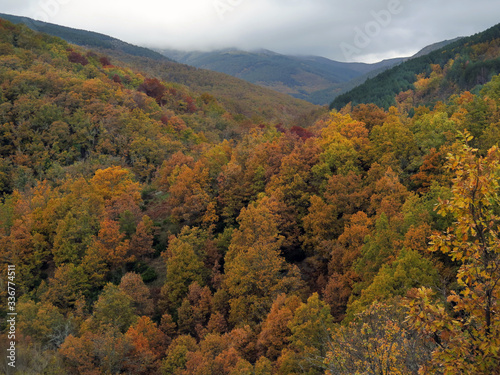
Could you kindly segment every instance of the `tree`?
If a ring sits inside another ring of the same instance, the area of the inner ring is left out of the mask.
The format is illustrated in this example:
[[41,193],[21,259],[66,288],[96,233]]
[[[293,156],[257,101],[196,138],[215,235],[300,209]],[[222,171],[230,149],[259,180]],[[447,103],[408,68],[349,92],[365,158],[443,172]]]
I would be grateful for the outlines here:
[[176,338],[170,345],[166,353],[166,357],[162,362],[161,369],[163,374],[170,375],[181,374],[182,370],[186,369],[186,365],[188,360],[188,355],[190,352],[194,352],[198,349],[198,345],[196,344],[196,340],[190,336],[184,335]]
[[385,213],[389,219],[393,218],[399,215],[402,207],[408,197],[409,193],[405,186],[400,183],[399,177],[390,167],[385,170],[379,165],[374,163],[368,174],[367,180],[370,180],[370,189],[373,189],[371,193],[369,211],[378,214]]
[[48,286],[48,290],[44,293],[43,298],[52,303],[63,310],[73,308],[78,299],[83,295],[87,297],[90,292],[90,286],[82,266],[76,266],[70,262],[69,264],[65,264],[57,268],[53,277],[49,279]]
[[236,218],[241,210],[250,199],[254,192],[252,188],[252,181],[248,181],[245,177],[244,171],[242,167],[237,161],[235,156],[233,155],[231,159],[227,164],[223,166],[221,172],[217,178],[218,188],[218,202],[221,208],[221,215],[226,223],[230,224],[234,223]]
[[129,338],[119,331],[117,327],[106,326],[99,329],[94,332],[87,331],[80,337],[69,335],[59,349],[59,353],[62,357],[66,368],[71,373],[86,375],[111,374],[122,373],[127,370],[128,360],[130,357],[133,346]]
[[188,165],[182,165],[176,173],[174,177],[174,181],[169,188],[169,196],[166,204],[172,217],[180,226],[197,224],[201,223],[204,215],[207,211],[208,206],[211,200],[210,194],[210,189],[209,170],[203,166],[200,162],[197,162],[192,170]]
[[341,321],[344,317],[350,295],[356,282],[360,281],[361,277],[354,269],[354,264],[360,256],[365,243],[365,239],[370,233],[372,221],[364,212],[360,211],[350,217],[342,233],[337,240],[333,242],[329,267],[330,276],[324,290],[324,300],[330,305],[332,315],[336,321]]
[[120,290],[118,286],[108,283],[105,287],[94,306],[94,311],[91,324],[97,327],[105,327],[110,326],[119,331],[124,333],[136,319],[137,317],[134,313],[132,305],[132,299],[124,292]]
[[153,245],[153,237],[154,226],[153,222],[149,216],[144,215],[139,223],[136,228],[135,232],[132,237],[130,243],[130,252],[133,257],[138,260],[153,253],[154,252]]
[[411,303],[410,318],[415,327],[434,339],[438,346],[432,355],[432,360],[429,366],[422,369],[423,373],[432,373],[438,370],[447,374],[458,373],[491,374],[500,372],[500,316],[496,312],[500,297],[500,240],[499,235],[500,213],[500,154],[496,147],[491,148],[485,156],[477,156],[477,150],[467,145],[473,138],[466,132],[461,137],[463,143],[454,154],[449,154],[447,167],[454,172],[452,195],[451,199],[441,200],[438,208],[441,215],[452,214],[455,218],[455,224],[444,232],[433,235],[430,250],[447,254],[460,265],[457,274],[458,290],[452,290],[447,298],[448,308],[434,299],[432,289],[420,288],[415,298]]
[[330,240],[340,233],[341,229],[341,225],[338,219],[339,213],[338,209],[334,205],[330,205],[317,195],[312,195],[310,201],[309,213],[303,219],[304,228],[306,233],[302,238],[310,253],[329,258],[328,250],[324,245],[324,240]]
[[92,241],[93,236],[96,234],[99,226],[98,222],[98,218],[93,215],[87,208],[85,204],[81,206],[74,206],[58,224],[55,235],[52,251],[56,265],[61,265],[65,263],[71,263],[78,264],[85,254]]
[[443,151],[437,151],[433,147],[425,157],[424,156],[423,162],[419,169],[419,172],[415,174],[411,177],[412,182],[419,186],[418,192],[424,193],[428,191],[433,181],[442,181],[444,178],[444,172],[443,167],[445,159]]
[[73,51],[68,55],[68,61],[70,61],[72,63],[77,63],[82,65],[83,66],[87,65],[89,63],[88,59],[77,52]]
[[291,332],[288,326],[289,322],[293,319],[294,312],[300,306],[300,299],[296,296],[292,296],[287,298],[285,294],[281,294],[274,302],[268,315],[265,321],[263,322],[261,331],[258,337],[257,348],[262,355],[274,361],[278,358],[283,348],[284,348],[288,345]]
[[382,126],[385,121],[387,117],[387,113],[381,108],[374,104],[370,103],[371,104],[360,104],[352,108],[352,110],[350,114],[352,118],[358,121],[365,123],[366,128],[370,131],[374,126]]
[[345,175],[351,171],[356,172],[360,169],[361,163],[368,161],[368,151],[370,148],[370,142],[368,136],[368,130],[363,122],[353,120],[349,114],[346,115],[332,111],[327,121],[326,126],[321,133],[321,139],[317,141],[323,149],[323,153],[320,156],[320,160],[328,165],[332,173]]
[[255,364],[255,375],[271,375],[272,373],[272,363],[268,358],[264,357],[260,357],[256,363]]
[[163,96],[168,89],[156,78],[146,78],[142,84],[138,87],[138,91],[144,92],[147,95],[153,98],[160,104],[164,103]]
[[[45,183],[41,183],[38,187],[25,194],[21,194],[17,191],[12,194],[11,198],[6,199],[4,204],[0,204],[0,216],[2,216],[0,223],[0,256],[18,266],[16,285],[19,291],[27,292],[40,283],[40,279],[41,269],[43,265],[50,257],[50,245],[46,237],[41,229],[41,225],[34,213],[34,209],[38,208],[41,191],[47,188]],[[1,267],[5,275],[7,275],[6,265]]]
[[392,263],[383,265],[369,286],[362,290],[360,298],[354,301],[350,304],[346,315],[351,317],[361,312],[376,301],[381,302],[396,297],[404,297],[409,290],[422,286],[434,287],[439,285],[439,276],[437,271],[429,260],[425,258],[415,251],[403,249],[396,260]]
[[165,351],[165,335],[161,332],[153,321],[148,317],[143,316],[139,318],[135,324],[130,327],[125,334],[133,346],[132,351],[127,359],[128,365],[128,372],[135,374],[150,374],[159,368],[159,361]]
[[204,287],[208,273],[203,262],[205,256],[203,247],[207,239],[206,233],[198,228],[192,228],[184,227],[182,231],[177,237],[173,236],[170,239],[169,245],[164,255],[166,259],[167,271],[166,281],[162,289],[162,294],[164,299],[172,313],[181,305],[182,301],[188,293],[190,285],[195,282]]
[[131,260],[131,256],[128,256],[129,250],[129,240],[125,239],[125,235],[119,231],[119,223],[115,221],[107,219],[104,219],[101,223],[99,232],[97,236],[93,241],[91,247],[95,247],[96,251],[104,261],[108,264],[111,269],[117,269],[123,266],[127,262]]
[[133,181],[134,178],[131,172],[126,169],[119,167],[112,167],[104,169],[100,169],[96,171],[94,176],[90,181],[90,186],[93,192],[104,200],[109,208],[124,196],[130,196],[132,201],[137,204],[142,200],[139,191],[140,187],[138,183]]
[[346,325],[337,325],[331,331],[331,336],[325,361],[327,368],[326,375],[379,374],[383,375],[398,374],[408,375],[417,373],[420,366],[426,363],[434,346],[418,337],[418,333],[405,321],[407,309],[405,306],[389,300],[387,304],[376,302],[356,316],[356,320]]
[[273,208],[277,204],[267,197],[262,197],[259,201],[252,204],[242,210],[238,218],[240,226],[238,230],[234,231],[225,260],[225,286],[231,297],[230,304],[230,321],[235,324],[254,324],[262,321],[268,313],[274,299],[280,294],[294,291],[300,286],[298,271],[295,267],[288,265],[280,255],[280,247],[283,239],[279,233],[278,226],[279,220]]
[[353,268],[362,280],[355,285],[353,289],[353,294],[350,300],[357,296],[362,290],[369,286],[380,269],[385,263],[392,262],[397,256],[400,249],[400,245],[403,239],[400,233],[394,228],[394,224],[390,223],[385,213],[382,213],[376,222],[375,227],[371,234],[366,237],[360,255],[353,264]]
[[212,311],[212,295],[210,289],[206,286],[201,288],[196,281],[189,286],[189,292],[178,311],[179,318],[178,320],[179,330],[183,333],[191,333],[192,336],[202,338],[206,332],[205,326],[207,325]]
[[29,336],[38,342],[45,346],[57,347],[64,342],[65,338],[71,333],[72,329],[71,323],[65,320],[63,316],[54,305],[49,302],[42,302],[36,303],[28,299],[27,301],[18,303],[17,308],[20,319],[18,325],[19,331],[25,336]]
[[120,290],[126,293],[132,300],[132,304],[134,308],[136,315],[140,315],[152,316],[154,309],[153,300],[151,299],[150,292],[149,288],[145,285],[140,275],[130,272],[123,276],[119,285]]
[[391,107],[387,118],[382,126],[375,126],[372,130],[370,136],[373,146],[374,158],[382,165],[386,167],[390,167],[394,170],[404,172],[409,171],[413,171],[417,168],[418,156],[418,149],[414,139],[414,135],[402,122],[396,108]]
[[289,350],[284,350],[281,357],[278,361],[283,371],[288,366],[288,371],[279,373],[304,373],[312,375],[319,375],[324,373],[325,367],[324,360],[326,356],[328,349],[330,330],[333,326],[333,319],[329,312],[329,308],[324,302],[320,300],[318,294],[314,293],[308,299],[306,303],[302,303],[295,311],[293,319],[289,322],[288,326],[291,332]]

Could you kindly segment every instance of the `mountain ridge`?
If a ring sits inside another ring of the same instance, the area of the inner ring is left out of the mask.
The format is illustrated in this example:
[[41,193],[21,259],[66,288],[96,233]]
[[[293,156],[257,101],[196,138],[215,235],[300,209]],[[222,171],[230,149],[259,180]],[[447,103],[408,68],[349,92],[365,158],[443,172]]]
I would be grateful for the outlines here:
[[244,81],[225,74],[196,68],[174,61],[154,51],[133,45],[103,34],[56,25],[34,20],[30,18],[4,14],[0,13],[0,17],[16,24],[23,24],[32,29],[58,37],[70,43],[96,50],[113,58],[133,69],[139,69],[160,79],[178,84],[185,85],[198,92],[211,94],[221,101],[236,116],[241,116],[258,121],[270,119],[276,122],[287,122],[294,119],[308,117],[310,113],[318,109],[315,105]]
[[[174,60],[199,68],[207,69],[225,73],[268,88],[320,105],[328,103],[336,92],[341,91],[347,82],[372,71],[391,66],[402,62],[405,58],[398,58],[385,60],[372,64],[356,62],[352,63],[340,62],[319,56],[301,55],[285,55],[267,50],[246,51],[234,48],[228,48],[209,52],[197,51],[183,51],[168,49],[155,49],[160,53]],[[327,95],[317,95],[323,91]]]
[[[89,48],[97,48],[116,58],[129,59],[131,55],[137,57],[135,64],[141,59],[146,58],[168,64],[177,62],[198,68],[226,74],[277,92],[318,105],[330,104],[336,97],[356,87],[380,73],[405,61],[431,51],[439,46],[453,41],[443,41],[426,47],[414,56],[407,58],[388,59],[372,64],[356,62],[348,63],[335,61],[321,56],[299,55],[285,55],[264,49],[246,51],[230,48],[209,52],[192,51],[186,52],[174,50],[155,50],[133,45],[104,34],[34,20],[30,18],[0,13],[0,17],[15,23],[22,23],[35,30],[62,38],[68,42]],[[224,80],[221,76],[214,76],[208,85],[197,85],[200,89],[213,90],[215,81]],[[185,68],[181,75],[193,84],[193,79],[187,78],[191,74],[196,74],[196,72]],[[182,84],[187,83],[170,75],[166,78]],[[175,70],[183,70],[176,66]],[[150,64],[142,61],[146,65]]]
[[15,24],[24,24],[34,31],[46,33],[53,36],[59,37],[70,43],[82,46],[104,48],[114,50],[119,50],[135,56],[146,57],[161,61],[171,60],[164,56],[154,51],[147,48],[134,45],[104,34],[86,30],[73,28],[35,20],[28,17],[0,13],[0,17],[9,21]]
[[423,55],[418,54],[413,58],[387,70],[347,92],[335,98],[331,103],[330,108],[340,109],[349,103],[353,105],[373,103],[384,108],[396,105],[396,96],[401,93],[414,94],[411,100],[414,100],[413,104],[430,104],[465,90],[471,90],[478,85],[486,83],[494,75],[500,73],[500,49],[498,45],[500,41],[500,23],[486,30],[468,37],[463,37],[450,40],[446,46],[434,45],[440,47],[431,52]]

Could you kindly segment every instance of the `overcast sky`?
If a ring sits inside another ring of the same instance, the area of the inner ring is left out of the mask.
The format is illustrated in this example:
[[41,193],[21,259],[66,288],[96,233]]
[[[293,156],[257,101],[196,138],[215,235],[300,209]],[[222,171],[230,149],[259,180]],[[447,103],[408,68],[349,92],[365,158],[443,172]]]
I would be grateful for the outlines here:
[[459,36],[467,36],[484,30],[500,22],[500,1],[496,0],[281,0],[63,0],[0,0],[0,12],[24,16],[71,27],[100,32],[137,45],[192,50],[208,50],[235,47],[249,50],[263,48],[281,53],[299,55],[318,55],[340,61],[354,61],[373,62],[388,58],[411,55],[427,45]]

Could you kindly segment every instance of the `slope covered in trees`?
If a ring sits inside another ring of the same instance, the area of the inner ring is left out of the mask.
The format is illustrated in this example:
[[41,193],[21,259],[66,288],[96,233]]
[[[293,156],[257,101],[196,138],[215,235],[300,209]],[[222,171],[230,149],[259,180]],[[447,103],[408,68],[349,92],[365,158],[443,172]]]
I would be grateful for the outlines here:
[[320,108],[305,101],[295,99],[285,94],[278,94],[272,90],[257,86],[228,75],[202,69],[198,69],[172,61],[166,57],[152,50],[132,45],[106,35],[88,31],[70,28],[22,17],[0,14],[0,16],[17,24],[23,24],[36,31],[44,32],[50,35],[59,37],[71,43],[88,48],[120,61],[121,66],[127,66],[131,69],[139,71],[168,82],[177,83],[188,87],[192,90],[200,93],[207,93],[216,97],[232,115],[241,118],[241,116],[250,118],[255,122],[271,120],[278,122],[292,122],[300,117],[302,121],[309,121],[308,117]]
[[320,105],[327,105],[340,91],[346,91],[355,78],[366,79],[369,72],[382,71],[401,62],[404,58],[398,58],[386,60],[374,64],[340,62],[317,56],[294,56],[279,54],[268,50],[246,51],[230,49],[207,52],[190,52],[158,49],[162,54],[175,60],[193,66],[225,73],[268,88]]
[[[498,221],[500,157],[496,145],[500,138],[500,76],[496,76],[476,93],[464,91],[431,108],[399,101],[387,110],[372,104],[346,107],[323,115],[311,127],[234,117],[216,97],[124,67],[106,56],[1,20],[0,25],[0,247],[0,315],[6,318],[9,306],[8,282],[15,282],[16,341],[16,370],[21,373],[70,374],[151,374],[202,375],[337,374],[498,373],[500,327],[496,310],[500,294]],[[6,352],[10,344],[6,319],[1,324],[0,347]],[[0,366],[8,371],[5,355]],[[7,273],[15,265],[15,275]]]
[[439,100],[443,100],[453,94],[466,90],[471,90],[489,81],[493,75],[500,74],[500,54],[498,46],[500,41],[500,24],[470,37],[460,39],[428,54],[410,60],[386,71],[348,92],[339,96],[331,103],[330,108],[339,109],[351,102],[353,105],[373,103],[385,108],[396,104],[395,96],[402,92],[406,92],[398,100],[407,100],[411,96],[411,104],[415,106],[422,104],[432,104]]
[[0,17],[15,24],[25,24],[34,31],[46,33],[63,39],[70,43],[82,46],[86,46],[92,48],[102,48],[121,51],[130,55],[149,58],[160,61],[169,60],[165,56],[146,48],[133,45],[103,34],[98,33],[85,30],[81,30],[36,20],[26,17],[22,17],[0,13]]

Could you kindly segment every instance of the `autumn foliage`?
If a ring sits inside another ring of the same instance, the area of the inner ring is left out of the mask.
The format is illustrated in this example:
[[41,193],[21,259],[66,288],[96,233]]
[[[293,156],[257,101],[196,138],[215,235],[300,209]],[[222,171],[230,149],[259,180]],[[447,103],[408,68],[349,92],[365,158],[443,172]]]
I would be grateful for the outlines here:
[[[59,40],[1,21],[0,26],[0,268],[1,285],[6,285],[7,264],[16,264],[16,290],[21,368],[49,374],[126,374],[231,375],[394,373],[463,373],[492,374],[498,372],[498,210],[500,95],[499,75],[473,92],[464,92],[434,106],[413,108],[409,92],[398,96],[398,105],[387,110],[369,104],[316,114],[314,121],[287,123],[235,113],[234,107],[245,106],[243,101],[224,106],[215,96],[124,67],[119,61],[97,53],[86,52]],[[433,95],[444,72],[434,65],[429,74],[418,77],[414,95]],[[8,294],[2,288],[0,311],[5,317]],[[2,341],[8,328],[2,323]]]

